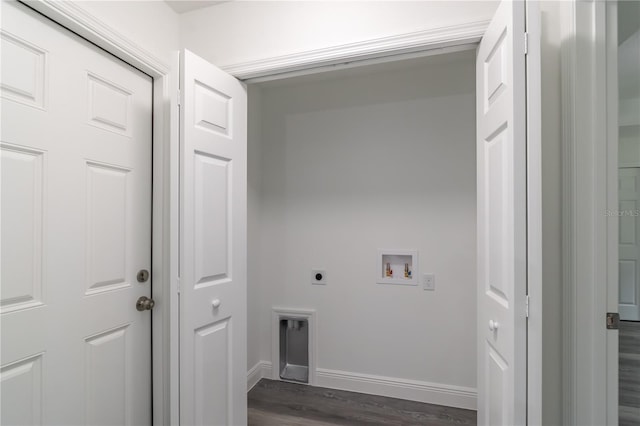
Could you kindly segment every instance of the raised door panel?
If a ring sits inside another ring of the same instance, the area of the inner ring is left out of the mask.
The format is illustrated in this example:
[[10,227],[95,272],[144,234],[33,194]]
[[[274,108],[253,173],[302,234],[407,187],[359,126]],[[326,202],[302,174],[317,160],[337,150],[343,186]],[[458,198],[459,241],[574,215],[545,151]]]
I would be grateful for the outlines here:
[[132,115],[131,106],[133,94],[127,89],[113,82],[92,73],[87,73],[88,89],[88,124],[126,136],[131,136],[132,128],[131,117]]
[[85,389],[85,425],[131,425],[131,403],[135,402],[131,397],[130,390],[127,384],[127,375],[135,371],[136,366],[129,363],[132,343],[127,325],[85,339],[85,361],[84,365]]
[[45,109],[45,102],[47,90],[47,54],[46,50],[34,44],[20,38],[4,30],[0,30],[0,49],[4,56],[12,60],[2,60],[1,68],[0,96],[7,99],[40,109]]
[[483,62],[485,81],[483,87],[484,103],[485,114],[501,96],[501,95],[507,88],[506,76],[508,56],[506,39],[507,33],[507,27],[503,26],[497,40]]
[[0,312],[5,313],[37,306],[43,304],[43,232],[44,210],[43,204],[44,188],[44,152],[3,143],[0,146],[1,189],[2,196],[1,215],[2,240],[1,245],[1,271],[2,291],[0,297]]
[[42,372],[42,354],[38,354],[4,366],[0,370],[0,394],[2,395],[0,409],[0,424],[5,425],[43,425],[42,418],[43,405]]
[[637,261],[633,260],[619,260],[619,266],[620,292],[619,291],[620,297],[619,303],[623,305],[631,305],[629,306],[637,305],[638,298],[636,286],[634,285],[638,278],[636,274],[637,266]]
[[231,355],[230,337],[231,323],[229,318],[200,328],[195,331],[194,363],[196,383],[195,382],[196,391],[195,412],[196,424],[201,426],[212,425],[232,425],[232,408],[229,404],[233,397],[231,388],[232,384],[230,367]]
[[87,238],[86,246],[87,260],[87,287],[86,294],[92,294],[125,287],[131,285],[126,281],[127,261],[127,181],[129,170],[114,166],[93,162],[87,162],[87,206],[86,210]]
[[195,221],[196,287],[212,285],[230,281],[231,277],[229,264],[230,258],[230,241],[231,233],[229,216],[230,204],[230,196],[232,192],[231,182],[232,162],[228,160],[197,152],[194,156],[195,165],[194,169]]
[[506,390],[509,387],[507,381],[509,376],[508,371],[509,366],[504,358],[488,343],[487,352],[488,355],[486,359],[487,365],[486,373],[488,382],[487,388],[488,390],[487,396],[488,410],[488,424],[493,425],[503,425],[507,424],[508,412],[506,412],[507,403],[505,402]]
[[619,211],[623,213],[628,211],[628,214],[621,215],[619,219],[619,244],[626,246],[637,246],[636,235],[636,225],[637,220],[636,215],[632,214],[638,210],[638,202],[635,200],[620,200],[619,205]]
[[200,81],[194,81],[194,95],[195,99],[194,112],[194,125],[197,128],[233,138],[232,137],[231,131],[232,127],[230,120],[232,113],[232,101],[229,96],[219,91],[208,86]]
[[508,248],[508,229],[505,222],[508,218],[508,196],[507,192],[509,185],[504,179],[508,172],[504,167],[503,163],[508,154],[508,144],[506,128],[502,127],[492,134],[484,142],[486,167],[485,172],[485,184],[482,193],[486,202],[485,224],[487,237],[485,249],[486,273],[486,294],[505,308],[509,307],[510,292],[509,285],[509,268],[505,266],[504,261]]

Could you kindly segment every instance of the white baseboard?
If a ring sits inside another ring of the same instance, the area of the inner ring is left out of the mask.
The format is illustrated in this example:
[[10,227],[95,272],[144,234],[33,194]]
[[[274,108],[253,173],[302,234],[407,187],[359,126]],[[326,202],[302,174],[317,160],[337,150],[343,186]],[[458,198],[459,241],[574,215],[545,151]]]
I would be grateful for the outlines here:
[[[475,388],[466,387],[373,375],[318,368],[316,372],[316,386],[390,397],[427,403],[473,410],[477,410],[477,392]],[[248,387],[249,391],[261,378],[272,379],[272,367],[269,361],[260,361],[248,372]]]
[[267,361],[259,361],[248,371],[247,376],[247,391],[249,391],[258,383],[260,379],[265,378],[272,379],[271,363]]
[[316,385],[318,386],[396,398],[446,406],[477,410],[477,393],[475,388],[465,387],[420,381],[356,373],[318,368],[316,374]]

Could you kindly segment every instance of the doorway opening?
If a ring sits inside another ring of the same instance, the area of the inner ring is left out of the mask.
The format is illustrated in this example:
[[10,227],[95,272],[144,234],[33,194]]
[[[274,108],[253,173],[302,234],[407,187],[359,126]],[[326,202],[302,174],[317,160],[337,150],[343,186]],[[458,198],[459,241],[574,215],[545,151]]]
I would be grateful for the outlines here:
[[[317,359],[314,384],[472,409],[476,409],[476,326],[476,279],[476,53],[470,49],[462,51],[249,85],[248,208],[248,367],[260,364],[269,371],[262,377],[279,378],[280,360],[272,351],[273,342],[262,337],[272,335],[271,311],[274,306],[317,310]],[[380,284],[379,249],[414,250],[416,264],[403,260],[396,274],[420,271],[415,285]],[[460,319],[442,329],[438,324],[454,308]],[[435,287],[424,286],[423,274],[435,276]],[[314,279],[313,272],[326,271],[321,284]],[[412,266],[404,272],[405,263]]]
[[636,2],[626,2],[622,1],[617,3],[617,27],[618,135],[618,224],[619,230],[618,259],[619,309],[620,318],[619,339],[618,391],[619,405],[619,425],[640,424],[640,385],[637,380],[640,375],[640,296],[640,49],[640,4]]

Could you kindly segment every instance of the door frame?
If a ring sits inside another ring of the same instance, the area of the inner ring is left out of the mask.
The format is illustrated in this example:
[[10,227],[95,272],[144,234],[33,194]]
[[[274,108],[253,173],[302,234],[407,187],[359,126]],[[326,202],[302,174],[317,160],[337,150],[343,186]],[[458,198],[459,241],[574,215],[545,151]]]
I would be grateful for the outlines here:
[[[227,65],[221,68],[248,84],[277,80],[340,69],[376,64],[472,49],[477,47],[490,21],[479,21],[360,42],[350,43],[333,47]],[[539,39],[531,38],[528,42],[526,66],[527,82],[527,139],[534,143],[527,143],[527,292],[529,296],[527,336],[527,420],[529,424],[542,424],[543,360],[542,223],[542,160],[541,131],[542,117],[541,48]],[[528,33],[541,35],[540,9],[538,0],[525,0],[525,28]]]
[[[178,261],[179,155],[177,114],[171,107],[178,104],[178,73],[173,63],[169,65],[160,60],[147,50],[113,29],[74,3],[51,0],[17,0],[149,75],[153,78],[153,149],[152,262],[153,296],[157,303],[152,313],[153,398],[153,425],[179,424],[178,316],[179,298]],[[249,83],[332,69],[338,64],[354,63],[353,66],[392,61],[465,49],[477,45],[489,22],[473,22],[450,27],[439,28],[337,46],[331,48],[229,66],[223,69],[236,77]],[[528,421],[533,424],[542,418],[542,281],[541,227],[540,146],[530,146],[529,151],[527,177],[529,183],[528,212],[528,238],[528,290],[531,297],[528,333]],[[539,28],[536,1],[526,1],[527,28]],[[540,71],[531,67],[528,60],[527,71],[532,83],[527,90],[532,94],[540,90]],[[533,102],[528,118],[529,123],[540,123],[540,99]],[[540,45],[532,42],[529,53],[534,60],[540,63]],[[530,137],[540,137],[527,131]]]
[[618,376],[618,331],[606,329],[606,312],[618,312],[617,289],[617,258],[618,220],[616,216],[606,217],[606,210],[618,210],[617,179],[618,148],[617,143],[617,78],[612,71],[617,70],[616,57],[610,49],[618,36],[609,32],[616,28],[610,23],[616,8],[616,1],[573,0],[563,4],[565,22],[561,54],[562,60],[563,182],[562,186],[563,256],[563,385],[564,425],[593,424],[617,424]]
[[152,295],[157,304],[152,311],[152,387],[153,425],[178,424],[178,327],[178,300],[177,287],[178,258],[177,254],[178,167],[177,123],[173,122],[170,105],[177,105],[177,73],[172,73],[171,68],[145,49],[131,41],[72,2],[60,2],[53,0],[17,0],[25,5],[103,49],[132,66],[150,75],[153,79],[152,177]]

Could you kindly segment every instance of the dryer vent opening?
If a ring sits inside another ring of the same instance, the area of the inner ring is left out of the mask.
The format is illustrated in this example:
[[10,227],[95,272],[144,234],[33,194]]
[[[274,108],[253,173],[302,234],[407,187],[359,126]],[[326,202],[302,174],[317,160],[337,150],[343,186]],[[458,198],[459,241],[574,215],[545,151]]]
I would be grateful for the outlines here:
[[280,318],[279,325],[279,379],[304,383],[309,383],[309,324],[307,319],[293,318]]

